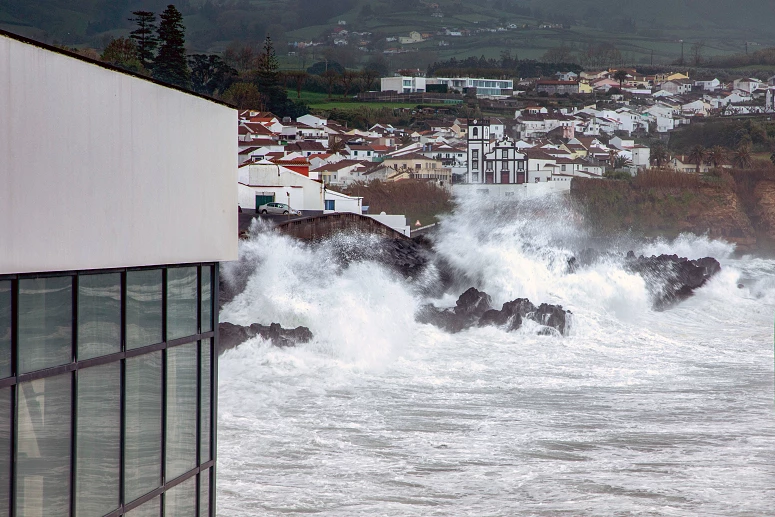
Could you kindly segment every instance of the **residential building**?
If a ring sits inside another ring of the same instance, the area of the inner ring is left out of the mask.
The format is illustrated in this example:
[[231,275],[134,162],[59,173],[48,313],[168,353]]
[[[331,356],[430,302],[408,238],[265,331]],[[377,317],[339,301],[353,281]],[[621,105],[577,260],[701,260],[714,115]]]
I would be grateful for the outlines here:
[[512,96],[514,89],[514,80],[505,80],[481,78],[448,78],[434,77],[430,78],[420,77],[399,76],[381,78],[381,92],[394,91],[400,93],[422,93],[428,91],[428,85],[445,85],[449,91],[461,93],[475,89],[477,97],[503,97]]
[[674,95],[679,95],[687,93],[692,91],[693,85],[692,81],[688,79],[677,79],[671,80],[665,82],[660,85],[660,89]]
[[0,148],[14,151],[0,153],[0,242],[4,243],[0,259],[0,515],[66,517],[88,515],[113,516],[162,515],[215,516],[215,494],[219,262],[237,259],[237,200],[233,177],[237,166],[236,111],[229,106],[36,42],[0,31]]
[[550,95],[561,94],[579,94],[579,81],[547,80],[539,80],[536,84],[536,92],[540,93],[543,92]]

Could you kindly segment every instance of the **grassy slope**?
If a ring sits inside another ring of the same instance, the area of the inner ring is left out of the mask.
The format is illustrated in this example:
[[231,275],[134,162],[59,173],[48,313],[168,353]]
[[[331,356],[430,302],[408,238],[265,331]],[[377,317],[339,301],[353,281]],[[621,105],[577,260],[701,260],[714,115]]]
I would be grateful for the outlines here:
[[[656,62],[673,61],[680,55],[680,38],[686,41],[686,53],[693,41],[704,41],[706,55],[742,52],[745,41],[756,41],[765,44],[775,39],[775,28],[771,23],[775,10],[775,3],[770,0],[746,0],[745,9],[740,9],[740,2],[729,0],[601,0],[581,2],[574,0],[527,0],[521,4],[530,6],[539,17],[529,17],[495,9],[489,0],[474,2],[454,0],[437,0],[446,16],[433,19],[429,10],[396,11],[385,0],[358,0],[350,11],[332,14],[329,19],[309,19],[310,25],[287,32],[289,39],[312,39],[334,26],[339,19],[348,21],[349,28],[395,35],[407,33],[411,30],[434,31],[444,27],[462,27],[469,28],[502,22],[519,24],[561,20],[573,22],[570,30],[518,30],[505,33],[479,35],[468,38],[448,38],[450,47],[438,47],[437,40],[419,45],[419,49],[431,51],[439,58],[478,56],[496,57],[501,50],[508,49],[524,58],[539,58],[548,49],[564,43],[580,49],[593,42],[610,41],[619,47],[628,62],[647,62],[653,50]],[[94,44],[101,41],[103,35],[125,32],[128,26],[125,20],[129,11],[140,7],[160,10],[165,2],[152,0],[0,0],[0,27],[21,32],[45,34],[46,39],[71,43]],[[197,33],[197,50],[223,50],[227,41],[218,41],[217,20],[198,15],[192,9],[186,18],[190,31]],[[250,0],[250,14],[262,17],[278,16],[289,4],[275,0]],[[357,15],[365,4],[373,6],[376,16],[360,21]],[[635,21],[635,31],[621,29],[625,17]],[[219,16],[230,9],[235,16],[242,16],[231,8],[219,8]],[[261,39],[259,34],[245,33],[247,39]],[[98,29],[89,28],[89,23],[98,23]]]

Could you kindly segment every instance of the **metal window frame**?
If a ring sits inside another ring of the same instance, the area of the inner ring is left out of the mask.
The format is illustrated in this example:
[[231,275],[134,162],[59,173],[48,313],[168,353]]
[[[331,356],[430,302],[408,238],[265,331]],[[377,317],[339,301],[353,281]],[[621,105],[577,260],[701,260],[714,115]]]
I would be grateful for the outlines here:
[[[16,500],[18,481],[17,446],[18,442],[18,385],[25,382],[67,374],[71,374],[70,413],[70,444],[69,501],[70,515],[75,515],[77,467],[77,371],[118,362],[120,366],[120,406],[119,439],[120,443],[119,484],[119,507],[105,517],[119,517],[159,496],[160,502],[160,517],[164,517],[165,493],[186,480],[196,477],[196,509],[198,517],[201,506],[201,475],[209,475],[209,516],[215,515],[215,502],[217,439],[217,381],[219,300],[217,287],[219,283],[219,263],[208,263],[172,264],[96,270],[43,272],[0,275],[0,281],[11,281],[11,376],[0,380],[0,389],[9,389],[11,398],[10,469],[10,517],[17,517]],[[157,352],[162,351],[162,403],[161,486],[137,499],[127,502],[125,490],[126,359]],[[70,363],[25,373],[19,375],[19,289],[21,280],[70,276],[72,280],[72,334]],[[167,375],[167,349],[197,342],[197,396],[196,467],[173,480],[166,479]],[[120,273],[120,352],[78,361],[78,293],[80,276]],[[127,272],[146,270],[162,270],[162,342],[130,350],[126,349],[127,297]],[[168,269],[183,267],[197,267],[197,334],[173,340],[167,340],[167,309]],[[209,385],[210,405],[210,459],[202,464],[201,440],[202,410],[202,343],[209,345],[210,360]],[[210,317],[213,331],[202,332],[202,268],[210,269]]]

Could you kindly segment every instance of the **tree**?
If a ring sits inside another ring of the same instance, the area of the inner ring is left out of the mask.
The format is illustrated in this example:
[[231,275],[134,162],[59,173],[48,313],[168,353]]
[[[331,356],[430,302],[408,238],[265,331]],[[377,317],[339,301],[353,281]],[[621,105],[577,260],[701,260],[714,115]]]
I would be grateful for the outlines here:
[[655,144],[651,150],[651,160],[659,169],[669,162],[670,157],[664,145],[662,144]]
[[721,146],[717,145],[710,149],[707,159],[708,163],[714,168],[718,168],[726,162],[726,158],[727,154],[726,149]]
[[628,75],[627,71],[625,70],[616,70],[616,71],[613,75],[613,79],[618,81],[619,82],[619,86],[620,92],[623,87],[623,82],[627,79]]
[[329,138],[327,151],[332,154],[336,154],[344,151],[346,143],[344,139],[345,138],[333,136]]
[[289,77],[293,79],[296,88],[297,94],[297,98],[300,99],[301,97],[301,92],[303,87],[309,76],[305,71],[297,71],[288,73]]
[[123,38],[112,39],[105,49],[100,57],[102,61],[124,68],[131,71],[138,72],[143,69],[142,65],[137,56],[138,53],[137,46],[132,38]]
[[225,101],[235,105],[240,109],[252,109],[264,111],[265,107],[264,99],[255,84],[244,82],[238,82],[233,84],[223,93],[222,97]]
[[213,96],[216,92],[221,93],[227,89],[232,79],[238,72],[229,66],[219,57],[215,55],[209,55],[198,54],[189,56],[188,60],[191,70],[191,85],[193,90],[199,93]]
[[334,69],[330,69],[321,74],[321,76],[325,82],[326,86],[326,90],[328,95],[328,99],[331,99],[332,97],[333,88],[336,83],[338,79],[340,74],[333,70]]
[[348,70],[344,70],[346,71],[339,77],[339,79],[343,88],[343,98],[347,98],[350,91],[353,83],[357,77],[356,73]]
[[746,144],[741,144],[735,151],[733,158],[733,165],[739,168],[744,169],[749,169],[753,164],[753,159],[751,153],[751,149],[750,145]]
[[244,72],[250,69],[253,65],[255,61],[255,53],[253,49],[250,45],[240,45],[236,43],[231,43],[226,49],[223,54],[223,58],[224,62],[235,69],[240,72]]
[[191,84],[190,72],[188,68],[185,47],[185,28],[183,24],[182,14],[173,5],[169,5],[160,16],[160,22],[158,31],[159,51],[153,63],[153,74],[156,79],[184,88],[190,88]]
[[701,165],[705,162],[708,157],[708,154],[705,148],[701,145],[696,145],[691,151],[688,157],[688,162],[696,165],[696,172],[699,173]]
[[704,41],[698,41],[693,44],[690,50],[693,62],[695,66],[700,66],[702,62],[702,50],[705,45]]
[[412,143],[413,143],[413,141],[412,136],[408,133],[404,132],[399,139],[399,144],[400,142],[401,146],[406,146]]
[[631,160],[625,156],[617,156],[614,161],[613,166],[615,170],[619,170],[631,167],[633,165]]
[[157,28],[155,21],[157,16],[152,12],[139,10],[131,13],[135,16],[129,19],[137,25],[137,28],[130,33],[130,38],[136,43],[137,55],[137,60],[146,68],[150,68],[153,63],[155,57],[154,53],[158,45]]
[[377,70],[367,67],[361,72],[361,78],[362,92],[366,92],[371,91],[372,87],[377,79],[379,79],[380,76]]

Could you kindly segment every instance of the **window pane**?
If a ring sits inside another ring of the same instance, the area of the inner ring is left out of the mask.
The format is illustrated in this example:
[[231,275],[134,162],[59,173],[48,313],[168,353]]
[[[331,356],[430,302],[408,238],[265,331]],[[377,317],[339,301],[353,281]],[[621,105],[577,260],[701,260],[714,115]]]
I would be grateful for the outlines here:
[[12,314],[11,299],[12,294],[11,290],[12,284],[10,281],[0,281],[0,378],[8,377],[12,374],[11,365],[11,334]]
[[25,373],[72,362],[72,277],[54,277],[52,278],[30,279],[19,280],[19,372]]
[[201,270],[201,333],[213,331],[212,312],[212,267],[208,266],[203,266]]
[[212,340],[205,340],[201,342],[201,361],[200,384],[201,395],[200,396],[201,409],[200,432],[200,456],[201,464],[211,460],[210,445],[211,415],[211,356]]
[[83,360],[110,354],[120,352],[121,310],[121,277],[120,273],[96,275],[83,275],[78,278],[78,360]]
[[129,502],[161,486],[162,400],[162,363],[161,352],[155,352],[126,360],[125,432],[125,502]]
[[11,430],[12,392],[11,388],[0,390],[0,515],[4,516],[8,516],[10,510],[9,506],[11,490],[10,478],[11,462]]
[[18,384],[17,449],[16,517],[69,515],[70,497],[71,392],[72,374],[62,375]]
[[186,267],[184,268],[169,268],[167,274],[167,341],[197,334],[197,267]]
[[196,477],[194,476],[169,490],[165,494],[165,517],[196,517]]
[[119,504],[120,440],[120,363],[116,362],[102,366],[80,370],[77,375],[76,458],[76,517],[100,517],[118,508]]
[[197,342],[173,348],[167,350],[167,408],[166,480],[170,481],[196,467],[197,383]]
[[156,497],[150,501],[145,503],[138,507],[125,514],[125,517],[159,517],[161,513],[161,504],[160,497]]
[[199,517],[210,517],[210,475],[211,469],[208,469],[200,473],[200,506]]
[[133,349],[162,342],[162,270],[149,270],[147,271],[133,271],[127,272],[126,315],[126,349]]

